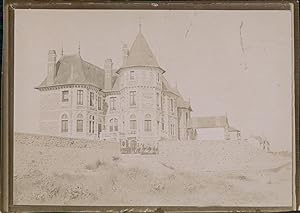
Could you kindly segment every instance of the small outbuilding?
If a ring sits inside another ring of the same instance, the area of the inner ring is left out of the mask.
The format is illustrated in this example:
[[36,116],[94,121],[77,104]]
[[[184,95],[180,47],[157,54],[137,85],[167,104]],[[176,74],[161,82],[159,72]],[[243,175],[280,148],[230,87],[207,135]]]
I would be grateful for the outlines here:
[[223,116],[219,116],[199,117],[192,117],[192,125],[191,125],[194,132],[194,139],[203,140],[239,140],[241,137],[240,130],[237,129],[230,126],[228,120],[227,116]]
[[227,130],[227,135],[228,133],[227,138],[229,140],[240,140],[241,138],[240,130],[236,129],[233,127],[228,127]]

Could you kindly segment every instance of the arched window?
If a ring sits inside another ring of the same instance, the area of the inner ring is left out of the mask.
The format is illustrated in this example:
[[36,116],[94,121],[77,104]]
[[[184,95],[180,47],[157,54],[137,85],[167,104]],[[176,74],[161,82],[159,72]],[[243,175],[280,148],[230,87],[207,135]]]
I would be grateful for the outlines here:
[[137,127],[137,123],[135,114],[132,114],[130,117],[130,129],[136,129]]
[[66,114],[63,114],[61,118],[61,132],[68,132],[68,118]]
[[149,114],[148,113],[145,117],[144,125],[144,129],[146,132],[150,132],[152,128],[151,127],[151,115]]
[[77,117],[77,125],[76,126],[77,132],[83,132],[83,115],[82,114],[78,114]]
[[114,131],[113,130],[113,119],[111,119],[110,122],[110,132]]
[[110,120],[110,132],[117,131],[118,131],[118,120],[115,118],[111,119]]

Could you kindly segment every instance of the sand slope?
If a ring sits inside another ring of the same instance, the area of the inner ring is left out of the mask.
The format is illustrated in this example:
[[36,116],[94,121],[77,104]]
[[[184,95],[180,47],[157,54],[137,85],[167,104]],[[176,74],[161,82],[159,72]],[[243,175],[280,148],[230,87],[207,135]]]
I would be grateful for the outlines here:
[[291,205],[292,195],[291,155],[277,155],[259,150],[242,141],[209,141],[205,142],[195,141],[162,141],[159,146],[160,155],[120,155],[119,150],[119,144],[112,142],[99,142],[82,140],[64,139],[53,137],[24,134],[15,134],[15,140],[14,191],[15,195],[14,200],[16,204],[97,205],[177,205],[203,206],[214,205],[231,206],[235,205],[244,206],[268,206]]

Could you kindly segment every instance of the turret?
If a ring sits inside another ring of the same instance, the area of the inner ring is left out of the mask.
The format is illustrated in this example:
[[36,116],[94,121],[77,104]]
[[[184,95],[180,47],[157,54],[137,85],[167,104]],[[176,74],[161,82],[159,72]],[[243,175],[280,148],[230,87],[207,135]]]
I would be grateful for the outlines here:
[[124,67],[126,63],[129,55],[129,52],[127,44],[124,44],[122,48],[122,55],[123,61],[123,65]]
[[49,50],[48,55],[48,71],[47,80],[47,84],[50,85],[54,83],[55,73],[56,75],[56,51],[54,50]]
[[105,82],[104,84],[105,90],[109,90],[112,89],[112,65],[113,67],[112,59],[106,59],[104,64],[105,76]]

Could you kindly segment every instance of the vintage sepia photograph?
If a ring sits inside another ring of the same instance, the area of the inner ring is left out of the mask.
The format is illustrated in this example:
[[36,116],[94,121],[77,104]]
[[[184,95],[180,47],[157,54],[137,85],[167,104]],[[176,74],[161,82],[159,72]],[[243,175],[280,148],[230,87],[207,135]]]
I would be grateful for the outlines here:
[[13,200],[13,205],[105,206],[204,206],[289,207],[293,206],[294,180],[293,166],[294,122],[294,61],[293,14],[291,10],[115,10],[16,9],[14,15],[14,49]]

